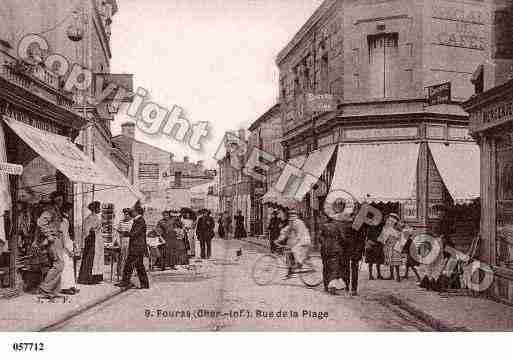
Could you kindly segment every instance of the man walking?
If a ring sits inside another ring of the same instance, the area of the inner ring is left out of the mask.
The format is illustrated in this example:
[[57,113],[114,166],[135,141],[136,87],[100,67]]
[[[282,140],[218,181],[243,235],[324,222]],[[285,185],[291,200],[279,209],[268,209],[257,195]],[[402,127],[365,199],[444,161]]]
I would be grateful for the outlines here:
[[359,265],[360,261],[362,260],[365,242],[361,231],[356,231],[353,227],[353,223],[355,216],[359,209],[359,205],[355,205],[352,213],[343,216],[339,226],[342,236],[342,257],[344,274],[343,277],[347,287],[350,287],[351,291],[351,296],[357,296],[358,283]]
[[149,281],[143,261],[145,255],[147,255],[147,251],[146,232],[147,228],[145,220],[143,216],[144,210],[137,202],[133,209],[132,207],[133,224],[131,230],[124,235],[129,236],[129,245],[128,256],[123,273],[122,281],[116,285],[120,287],[128,288],[132,287],[130,280],[135,266],[140,283],[140,289],[149,289]]
[[200,212],[200,216],[197,223],[197,236],[200,242],[201,256],[202,259],[209,259],[211,256],[211,241],[214,235],[214,228],[215,224],[213,218],[209,214],[208,210],[205,209]]

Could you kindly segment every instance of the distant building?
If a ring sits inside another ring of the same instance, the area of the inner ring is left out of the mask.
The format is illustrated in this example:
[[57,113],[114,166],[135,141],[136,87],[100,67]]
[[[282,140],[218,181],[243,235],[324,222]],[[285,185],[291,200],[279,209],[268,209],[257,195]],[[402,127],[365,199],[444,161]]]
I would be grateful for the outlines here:
[[135,140],[135,123],[127,122],[122,125],[122,133],[112,138],[116,148],[132,157],[133,163],[131,178],[132,182],[146,197],[144,202],[147,206],[157,208],[160,216],[160,210],[186,207],[191,207],[190,187],[213,181],[215,170],[205,170],[202,160],[195,163],[189,161],[188,157],[184,157],[184,161],[176,161],[174,154],[141,141]]
[[247,231],[250,225],[251,209],[251,179],[243,173],[243,165],[246,160],[247,152],[237,152],[241,148],[247,146],[247,139],[246,130],[242,129],[236,133],[226,133],[223,142],[224,156],[218,160],[219,186],[219,211],[226,211],[233,218],[240,209],[245,218],[245,226]]
[[283,131],[282,126],[280,105],[276,104],[269,109],[252,124],[249,128],[249,149],[256,148],[265,152],[271,155],[275,158],[274,162],[268,164],[268,170],[261,173],[265,176],[265,181],[259,181],[251,177],[251,203],[250,226],[250,232],[255,235],[261,235],[265,232],[271,213],[268,206],[263,203],[263,197],[266,192],[270,190],[277,181],[281,173],[281,169],[278,165],[278,161],[283,160],[283,147],[281,143]]

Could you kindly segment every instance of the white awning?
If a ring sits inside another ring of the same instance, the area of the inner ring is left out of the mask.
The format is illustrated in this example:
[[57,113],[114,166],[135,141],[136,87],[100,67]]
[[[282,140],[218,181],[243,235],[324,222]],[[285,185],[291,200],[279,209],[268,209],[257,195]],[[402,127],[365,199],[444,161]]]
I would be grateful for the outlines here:
[[120,180],[119,178],[113,177],[99,167],[90,159],[66,137],[40,130],[31,126],[15,120],[4,117],[6,124],[30,147],[39,155],[60,171],[71,181],[75,182],[102,185],[125,186],[125,182]]
[[311,175],[316,178],[320,177],[326,168],[334,152],[336,145],[331,145],[315,151],[314,151],[308,155],[308,157],[302,169],[304,173]]
[[130,182],[112,162],[109,157],[105,155],[100,151],[95,151],[95,157],[96,161],[95,164],[110,177],[124,184],[122,187],[108,187],[110,186],[96,188],[95,199],[96,199],[103,203],[110,203],[114,204],[116,213],[118,213],[124,208],[130,208],[139,200],[143,200],[145,196],[136,188],[132,186]]
[[339,145],[337,163],[330,191],[341,190],[346,191],[360,201],[375,202],[405,201],[411,199],[414,188],[419,151],[419,144],[411,143],[384,143],[382,144],[353,144]]
[[480,150],[478,145],[474,143],[451,143],[447,145],[443,143],[428,143],[433,159],[443,181],[453,200],[457,203],[467,203],[480,196]]
[[[290,208],[298,205],[299,202],[295,199],[291,197],[287,196],[283,194],[278,191],[273,186],[262,196],[262,203],[271,203]],[[297,168],[302,169],[305,164],[306,159],[306,155],[301,155],[288,160],[286,164],[293,166]]]

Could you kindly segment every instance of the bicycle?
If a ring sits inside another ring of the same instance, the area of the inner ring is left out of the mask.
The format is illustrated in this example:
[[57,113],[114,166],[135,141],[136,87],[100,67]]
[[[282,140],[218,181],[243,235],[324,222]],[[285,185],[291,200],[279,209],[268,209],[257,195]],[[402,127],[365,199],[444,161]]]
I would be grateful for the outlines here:
[[264,255],[256,260],[252,268],[252,278],[255,283],[260,286],[264,286],[272,283],[278,273],[283,273],[282,280],[287,280],[293,278],[296,274],[306,287],[313,288],[318,286],[323,282],[322,269],[322,260],[320,255],[316,254],[309,254],[305,260],[302,267],[294,269],[292,266],[291,259],[292,252],[290,247],[277,244],[277,248],[283,248],[282,254],[277,254],[273,253]]

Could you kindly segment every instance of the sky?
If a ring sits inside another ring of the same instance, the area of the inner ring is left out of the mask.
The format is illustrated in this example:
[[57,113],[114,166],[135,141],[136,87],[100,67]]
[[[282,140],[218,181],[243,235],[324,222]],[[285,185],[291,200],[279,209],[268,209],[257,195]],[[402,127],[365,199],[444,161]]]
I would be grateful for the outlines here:
[[[114,17],[112,27],[112,48],[111,73],[134,73],[134,88],[142,87],[149,91],[151,100],[168,109],[176,105],[183,108],[189,121],[193,123],[203,121],[210,122],[211,136],[203,142],[205,151],[195,151],[185,144],[167,136],[149,136],[137,129],[136,138],[174,153],[176,158],[181,159],[184,155],[195,161],[201,159],[210,167],[215,167],[214,155],[225,132],[247,127],[277,102],[279,73],[275,63],[276,56],[287,44],[320,4],[323,0],[118,0],[119,11]],[[112,126],[113,135],[120,133],[120,125],[129,118],[120,114]]]

